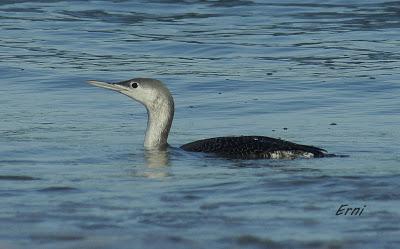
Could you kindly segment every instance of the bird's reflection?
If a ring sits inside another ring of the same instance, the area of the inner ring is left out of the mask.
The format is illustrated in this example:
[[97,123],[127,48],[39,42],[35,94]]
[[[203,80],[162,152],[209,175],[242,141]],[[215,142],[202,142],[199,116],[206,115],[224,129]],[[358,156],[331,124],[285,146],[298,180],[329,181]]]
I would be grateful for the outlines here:
[[146,172],[144,172],[144,176],[151,178],[162,178],[166,177],[170,175],[170,171],[169,162],[170,159],[168,150],[145,150],[144,152],[146,167]]
[[167,150],[145,150],[144,153],[146,161],[146,165],[150,168],[157,168],[169,166],[169,151]]

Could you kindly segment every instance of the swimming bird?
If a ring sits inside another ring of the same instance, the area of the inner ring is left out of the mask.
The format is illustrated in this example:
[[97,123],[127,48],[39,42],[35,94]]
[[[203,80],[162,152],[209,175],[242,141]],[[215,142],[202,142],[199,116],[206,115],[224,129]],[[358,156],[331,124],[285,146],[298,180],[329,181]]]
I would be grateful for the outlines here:
[[[206,139],[196,141],[182,145],[180,148],[186,151],[195,152],[212,153],[223,157],[241,159],[284,159],[307,158],[316,158],[328,156],[333,154],[327,154],[325,150],[317,147],[299,144],[279,139],[262,136],[231,136],[227,137],[217,137]],[[111,83],[93,80],[88,81],[89,84],[99,87],[116,91],[123,94],[144,105],[147,110],[148,116],[147,128],[144,141],[144,148],[151,150],[165,150],[168,146],[167,140],[173,119],[174,113],[174,100],[168,88],[159,80],[148,78],[136,78],[115,83]]]

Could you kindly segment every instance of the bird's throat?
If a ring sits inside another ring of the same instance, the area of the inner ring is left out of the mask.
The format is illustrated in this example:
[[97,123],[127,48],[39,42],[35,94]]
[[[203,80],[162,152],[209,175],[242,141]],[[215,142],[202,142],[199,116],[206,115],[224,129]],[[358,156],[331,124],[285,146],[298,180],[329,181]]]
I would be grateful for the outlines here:
[[174,113],[174,106],[173,102],[171,103],[167,103],[160,105],[156,107],[148,107],[147,109],[148,115],[148,119],[147,128],[145,136],[144,147],[147,149],[153,149],[151,150],[157,149],[162,150],[166,148],[168,144],[167,141],[172,122]]

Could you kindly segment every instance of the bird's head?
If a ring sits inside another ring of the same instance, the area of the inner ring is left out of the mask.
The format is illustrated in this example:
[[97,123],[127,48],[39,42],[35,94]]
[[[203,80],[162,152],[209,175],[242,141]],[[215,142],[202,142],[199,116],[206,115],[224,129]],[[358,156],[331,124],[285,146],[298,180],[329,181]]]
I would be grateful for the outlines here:
[[136,78],[127,80],[115,83],[111,83],[92,80],[88,81],[89,84],[99,87],[116,91],[121,93],[143,104],[146,108],[151,109],[156,109],[160,107],[160,105],[166,104],[173,105],[173,101],[172,96],[170,92],[164,85],[161,81],[149,78]]

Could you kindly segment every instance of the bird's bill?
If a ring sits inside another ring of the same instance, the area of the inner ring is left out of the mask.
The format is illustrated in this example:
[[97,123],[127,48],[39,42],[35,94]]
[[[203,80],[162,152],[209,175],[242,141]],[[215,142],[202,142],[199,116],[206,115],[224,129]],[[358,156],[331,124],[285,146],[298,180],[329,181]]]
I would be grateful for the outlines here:
[[116,83],[111,83],[99,81],[94,80],[90,80],[86,82],[88,83],[95,86],[99,87],[116,91],[121,91],[126,90],[128,89],[124,86],[120,85]]

